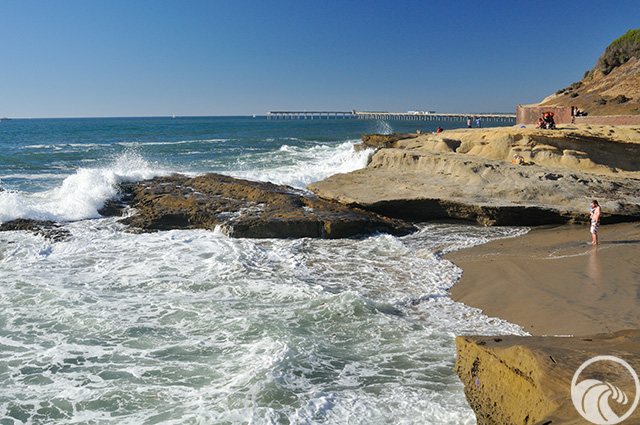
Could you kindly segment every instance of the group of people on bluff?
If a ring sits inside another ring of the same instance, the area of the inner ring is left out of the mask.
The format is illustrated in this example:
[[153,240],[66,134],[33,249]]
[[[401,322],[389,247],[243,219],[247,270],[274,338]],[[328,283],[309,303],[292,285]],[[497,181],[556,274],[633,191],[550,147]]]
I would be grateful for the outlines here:
[[551,129],[555,128],[554,115],[552,112],[544,112],[542,117],[538,119],[537,123],[536,128]]

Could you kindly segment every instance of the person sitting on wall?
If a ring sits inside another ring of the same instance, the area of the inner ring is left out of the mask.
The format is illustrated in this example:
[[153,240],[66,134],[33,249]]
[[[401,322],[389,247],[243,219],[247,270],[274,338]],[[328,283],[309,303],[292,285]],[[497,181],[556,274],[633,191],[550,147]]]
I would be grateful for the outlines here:
[[443,131],[444,130],[440,127],[437,128],[437,133],[442,133]]

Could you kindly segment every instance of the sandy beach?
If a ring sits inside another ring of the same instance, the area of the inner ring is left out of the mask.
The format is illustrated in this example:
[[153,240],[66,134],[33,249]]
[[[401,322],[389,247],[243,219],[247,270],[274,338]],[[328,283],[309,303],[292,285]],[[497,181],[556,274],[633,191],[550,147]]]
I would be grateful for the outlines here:
[[520,325],[532,335],[588,335],[640,327],[640,222],[600,226],[600,245],[589,246],[590,234],[586,225],[568,225],[552,227],[535,228],[522,237],[494,241],[484,245],[448,254],[444,256],[463,269],[463,277],[450,291],[453,299],[481,309],[488,315],[502,318]]

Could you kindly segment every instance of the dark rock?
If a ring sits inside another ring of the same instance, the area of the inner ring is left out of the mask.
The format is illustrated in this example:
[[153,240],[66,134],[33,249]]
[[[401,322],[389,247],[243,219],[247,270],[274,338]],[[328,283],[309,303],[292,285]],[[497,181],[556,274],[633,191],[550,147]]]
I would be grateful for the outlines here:
[[101,208],[97,212],[101,215],[106,217],[117,216],[122,216],[129,203],[131,202],[131,195],[128,193],[122,192],[116,198],[107,200]]
[[404,235],[416,229],[405,221],[386,218],[374,213],[352,208],[336,203],[319,199],[287,186],[238,179],[218,174],[208,174],[192,178],[178,174],[121,186],[123,196],[111,202],[105,212],[115,216],[124,204],[129,204],[135,212],[121,221],[141,231],[203,228],[212,230],[217,227],[234,237],[269,238],[295,238],[299,237],[340,238],[379,232]]
[[394,133],[386,135],[378,134],[363,134],[361,137],[362,143],[358,144],[354,147],[356,151],[364,149],[372,148],[376,149],[385,148],[390,148],[395,147],[395,142],[402,140],[411,138],[417,136],[417,134],[412,134]]
[[0,225],[0,231],[30,231],[47,239],[53,242],[59,242],[67,240],[70,238],[71,234],[68,230],[64,228],[59,224],[52,221],[48,221],[27,219],[20,218]]
[[[517,225],[532,226],[586,221],[585,215],[576,213],[531,206],[517,205],[503,206],[476,204],[443,199],[409,199],[407,200],[383,201],[361,207],[386,216],[418,221],[426,221],[448,219],[471,221],[490,226]],[[623,216],[608,216],[607,223],[630,221]]]

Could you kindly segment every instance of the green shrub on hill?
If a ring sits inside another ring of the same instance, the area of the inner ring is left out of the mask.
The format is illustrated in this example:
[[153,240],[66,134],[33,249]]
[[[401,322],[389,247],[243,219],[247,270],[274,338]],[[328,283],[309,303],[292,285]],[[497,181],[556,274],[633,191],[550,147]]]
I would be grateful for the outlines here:
[[632,99],[625,96],[626,95],[621,94],[620,96],[619,94],[616,98],[612,99],[612,101],[618,104],[622,104],[627,102],[631,100]]
[[630,30],[622,36],[612,42],[598,60],[596,67],[602,71],[606,76],[615,68],[625,63],[634,56],[640,58],[640,29],[636,29],[634,30]]

